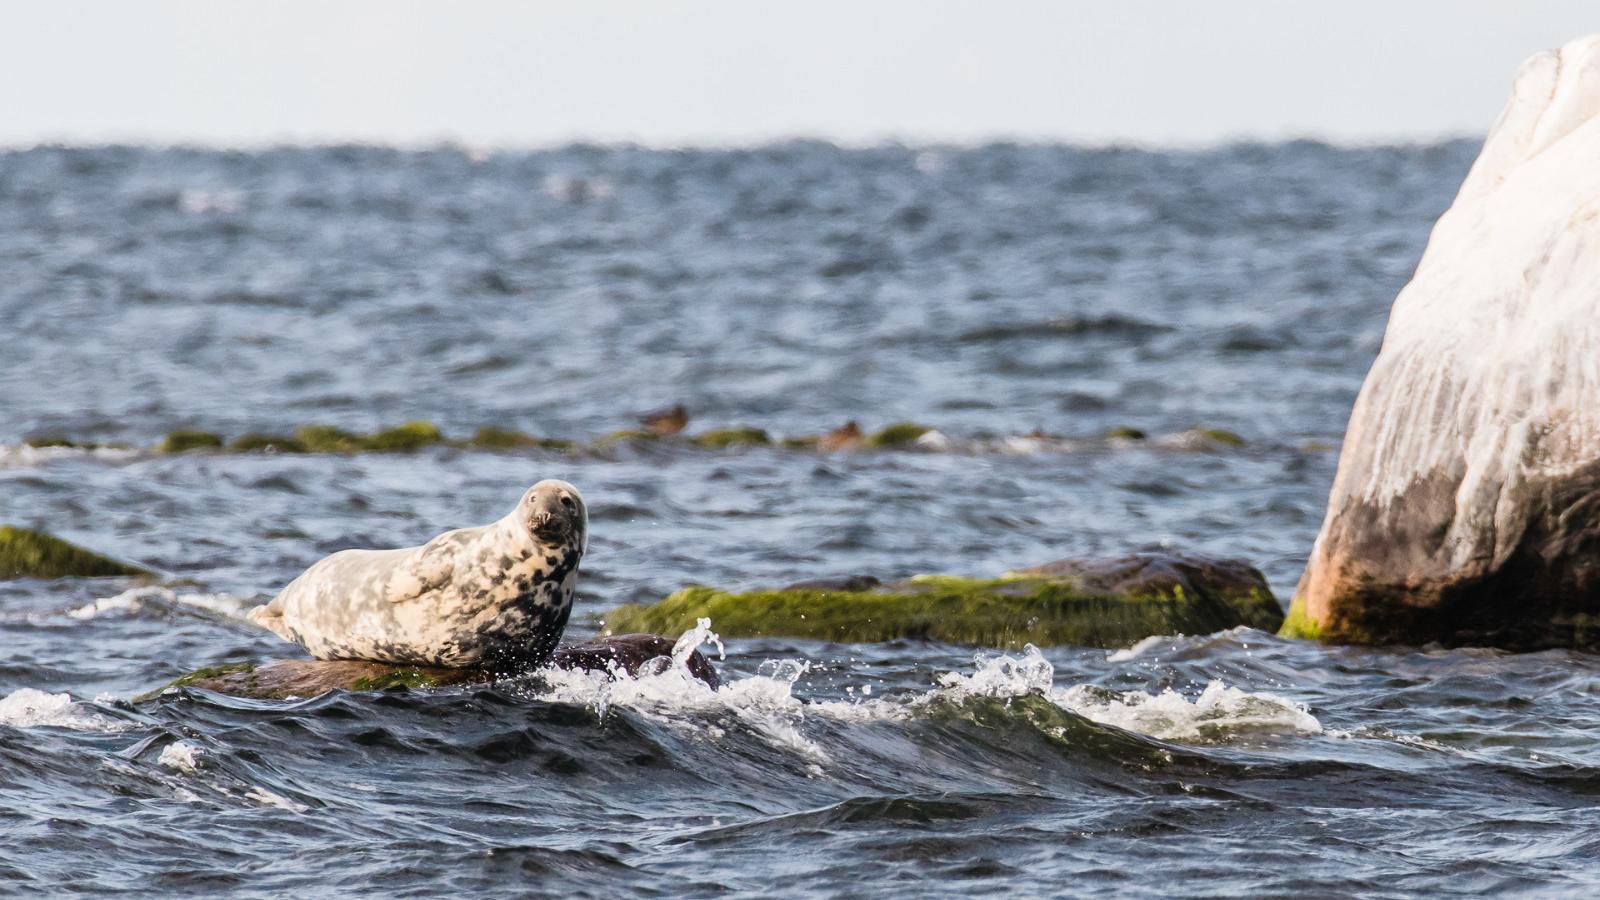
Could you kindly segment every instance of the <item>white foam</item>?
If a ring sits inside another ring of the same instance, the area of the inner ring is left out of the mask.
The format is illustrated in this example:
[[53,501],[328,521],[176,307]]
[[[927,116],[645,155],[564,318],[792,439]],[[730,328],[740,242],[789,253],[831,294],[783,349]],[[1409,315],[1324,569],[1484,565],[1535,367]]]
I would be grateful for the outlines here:
[[264,805],[294,812],[306,812],[309,808],[303,804],[299,803],[269,790],[257,786],[249,789],[243,796],[248,799]]
[[53,694],[31,688],[18,688],[0,700],[0,724],[21,728],[34,727],[54,727],[85,731],[107,732],[124,730],[124,724],[98,714],[73,700],[68,693]]
[[191,774],[197,771],[202,755],[200,748],[182,741],[177,741],[164,748],[158,759],[158,764],[177,771]]
[[1157,635],[1152,635],[1141,640],[1130,647],[1114,651],[1107,656],[1107,661],[1113,663],[1130,661],[1152,653],[1156,649],[1173,645],[1175,641],[1175,636]]
[[1212,743],[1246,736],[1320,734],[1323,726],[1299,703],[1267,693],[1252,693],[1212,680],[1193,701],[1169,689],[1156,694],[1139,691],[1117,692],[1086,685],[1050,691],[1050,698],[1056,705],[1102,724],[1109,724],[1164,740]]
[[164,767],[188,774],[193,774],[197,771],[202,754],[198,747],[178,740],[164,748],[158,759],[158,764]]

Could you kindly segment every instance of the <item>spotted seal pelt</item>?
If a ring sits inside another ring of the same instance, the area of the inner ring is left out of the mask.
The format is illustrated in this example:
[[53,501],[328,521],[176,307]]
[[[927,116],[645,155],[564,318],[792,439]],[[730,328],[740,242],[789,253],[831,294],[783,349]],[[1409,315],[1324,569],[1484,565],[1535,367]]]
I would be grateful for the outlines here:
[[543,663],[553,651],[569,617],[580,561],[587,544],[587,512],[579,490],[563,481],[544,480],[530,488],[508,515],[488,525],[445,532],[419,547],[385,550],[344,550],[311,566],[269,603],[250,610],[249,619],[302,646],[315,657],[448,667],[523,668]]

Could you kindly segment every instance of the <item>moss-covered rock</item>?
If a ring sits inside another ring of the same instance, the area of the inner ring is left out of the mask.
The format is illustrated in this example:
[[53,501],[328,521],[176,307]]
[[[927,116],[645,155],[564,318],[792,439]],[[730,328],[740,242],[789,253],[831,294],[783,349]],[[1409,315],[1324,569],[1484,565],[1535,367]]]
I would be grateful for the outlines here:
[[764,446],[772,444],[771,436],[763,429],[740,427],[708,431],[694,436],[689,440],[696,445],[707,448],[722,449],[739,446]]
[[29,578],[146,576],[154,574],[146,569],[106,557],[44,533],[11,526],[0,526],[0,578]]
[[1151,552],[1113,560],[1063,562],[990,579],[932,575],[866,590],[800,584],[789,588],[733,594],[708,587],[688,587],[651,606],[625,605],[605,615],[608,631],[682,631],[708,616],[723,637],[785,636],[845,642],[872,642],[908,638],[1005,648],[1035,645],[1124,646],[1154,634],[1207,633],[1243,625],[1276,632],[1284,618],[1261,573],[1242,563]]
[[1161,443],[1180,449],[1199,450],[1214,450],[1244,446],[1248,443],[1243,437],[1231,431],[1219,428],[1197,427],[1162,438]]
[[231,452],[256,452],[303,453],[308,451],[306,445],[298,439],[286,436],[261,433],[248,433],[235,438],[227,444],[227,449]]
[[353,453],[364,449],[364,437],[330,425],[313,425],[301,426],[294,433],[294,437],[308,452],[319,453]]
[[443,442],[445,438],[443,433],[435,424],[425,421],[413,421],[398,426],[373,433],[364,439],[365,449],[383,452],[412,451]]
[[1142,441],[1147,438],[1147,433],[1140,429],[1129,426],[1117,426],[1109,430],[1106,435],[1108,440]]
[[166,435],[160,447],[161,452],[171,454],[181,453],[203,449],[221,449],[224,445],[222,437],[216,433],[193,430],[177,430]]
[[[398,689],[420,689],[491,683],[505,676],[485,669],[398,666],[366,661],[293,659],[259,664],[243,662],[200,669],[135,698],[135,703],[149,700],[172,688],[193,688],[253,699],[276,700],[313,697],[335,690],[362,692]],[[550,661],[553,667],[634,674],[649,660],[672,654],[673,640],[655,635],[633,633],[559,648]],[[693,675],[713,687],[720,684],[716,670],[697,650],[685,663]]]
[[868,436],[865,441],[866,446],[874,448],[895,447],[913,443],[933,429],[926,426],[911,422],[900,422],[888,426]]
[[53,435],[33,436],[25,438],[23,442],[26,446],[38,449],[54,448],[83,449],[87,450],[96,449],[101,445],[94,443],[76,441],[65,436],[51,434]]

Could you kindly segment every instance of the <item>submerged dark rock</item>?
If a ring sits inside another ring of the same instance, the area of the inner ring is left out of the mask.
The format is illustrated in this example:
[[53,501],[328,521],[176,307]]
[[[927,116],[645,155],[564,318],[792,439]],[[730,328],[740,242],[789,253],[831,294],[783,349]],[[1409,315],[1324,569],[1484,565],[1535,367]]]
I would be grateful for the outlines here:
[[[375,691],[398,687],[414,689],[490,683],[504,678],[506,674],[483,669],[393,665],[367,661],[341,660],[287,659],[260,664],[240,663],[197,670],[136,699],[143,701],[174,687],[191,687],[244,698],[274,700],[315,697],[333,690]],[[636,674],[650,660],[671,655],[675,641],[654,634],[628,634],[562,647],[555,652],[549,663],[556,668]],[[685,663],[693,676],[714,688],[720,685],[719,675],[710,661],[696,649]]]
[[1242,625],[1275,632],[1284,617],[1262,574],[1244,562],[1154,551],[1104,560],[1065,560],[988,579],[928,575],[893,584],[881,584],[869,576],[804,581],[784,588],[735,593],[700,586],[686,588],[651,606],[623,606],[605,615],[611,630],[671,631],[693,627],[698,618],[709,617],[724,637],[782,636],[846,642],[872,642],[909,638],[1013,649],[1028,644],[1121,647],[1153,634],[1208,633]]
[[[651,660],[671,655],[675,642],[659,635],[638,633],[618,635],[560,648],[553,654],[552,663],[556,668],[611,671],[619,669],[631,675],[636,674],[643,665]],[[714,666],[696,649],[686,661],[686,666],[695,677],[714,688],[720,686],[720,678]]]

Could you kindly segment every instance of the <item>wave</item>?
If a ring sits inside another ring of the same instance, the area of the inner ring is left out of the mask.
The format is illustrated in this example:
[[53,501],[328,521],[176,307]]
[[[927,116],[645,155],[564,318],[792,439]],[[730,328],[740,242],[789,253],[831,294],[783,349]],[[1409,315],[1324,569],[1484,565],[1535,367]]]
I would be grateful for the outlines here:
[[169,588],[158,586],[145,586],[130,589],[109,597],[96,599],[65,612],[66,616],[81,620],[90,620],[112,615],[135,615],[151,612],[166,614],[209,614],[226,618],[241,618],[247,610],[259,602],[258,598],[243,598],[223,593],[179,593]]
[[[718,641],[705,619],[679,640],[673,658],[635,677],[580,671],[543,673],[539,687],[528,694],[531,699],[587,706],[602,716],[614,708],[627,708],[657,721],[689,728],[704,728],[706,714],[728,714],[776,746],[789,748],[819,762],[829,759],[824,749],[804,732],[809,720],[851,723],[911,720],[986,701],[1042,700],[1061,712],[1158,740],[1200,744],[1222,744],[1238,739],[1322,734],[1322,725],[1302,704],[1268,693],[1247,692],[1214,679],[1192,699],[1169,688],[1155,694],[1137,690],[1119,691],[1090,684],[1056,687],[1054,666],[1030,643],[1021,654],[977,655],[971,673],[949,672],[940,675],[933,690],[899,697],[872,698],[870,684],[861,687],[862,696],[846,700],[805,700],[795,695],[795,686],[810,668],[802,660],[768,661],[757,674],[731,679],[715,690],[692,677],[683,661],[694,647]],[[1027,720],[1031,711],[1019,707],[1016,714]]]

